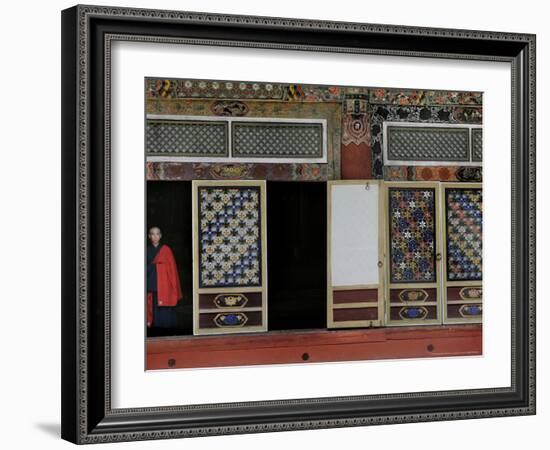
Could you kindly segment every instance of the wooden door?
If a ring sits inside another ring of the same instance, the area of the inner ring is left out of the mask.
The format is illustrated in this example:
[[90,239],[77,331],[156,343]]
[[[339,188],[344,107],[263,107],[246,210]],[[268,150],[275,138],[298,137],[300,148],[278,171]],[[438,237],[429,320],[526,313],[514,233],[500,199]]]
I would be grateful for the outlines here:
[[439,194],[439,183],[423,182],[384,182],[386,234],[386,251],[387,259],[385,275],[386,279],[386,323],[392,326],[441,324],[440,308],[441,252],[441,240]]
[[251,332],[267,330],[267,257],[266,234],[266,181],[240,181],[192,181],[193,229],[193,326],[195,335]]
[[443,234],[444,238],[443,255],[442,297],[443,323],[480,323],[482,319],[482,236],[483,197],[481,183],[442,183]]
[[327,182],[328,215],[327,234],[327,328],[375,327],[383,325],[383,293],[382,274],[383,248],[381,244],[380,184],[378,180],[340,180]]

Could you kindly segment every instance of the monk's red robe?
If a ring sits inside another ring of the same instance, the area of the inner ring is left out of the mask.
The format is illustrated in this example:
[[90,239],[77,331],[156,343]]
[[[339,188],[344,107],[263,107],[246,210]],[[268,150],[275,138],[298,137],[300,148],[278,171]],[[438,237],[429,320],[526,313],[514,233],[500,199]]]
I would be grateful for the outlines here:
[[[182,297],[182,292],[175,259],[171,250],[166,244],[162,246],[152,262],[156,266],[157,284],[157,297],[159,307],[166,306],[176,306],[178,302]],[[153,298],[152,293],[148,292],[147,297],[147,326],[151,328],[153,320]]]

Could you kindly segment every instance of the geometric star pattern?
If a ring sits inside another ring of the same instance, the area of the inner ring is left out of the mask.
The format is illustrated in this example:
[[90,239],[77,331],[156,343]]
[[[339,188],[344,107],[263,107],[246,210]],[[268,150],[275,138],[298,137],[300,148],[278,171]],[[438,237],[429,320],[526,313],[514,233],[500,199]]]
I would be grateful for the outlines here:
[[482,279],[482,189],[465,189],[446,189],[447,239],[447,279],[451,281],[458,280],[462,281]]
[[409,188],[389,188],[390,244],[390,274],[391,282],[397,283],[436,282],[435,257],[435,189]]
[[200,287],[257,286],[261,285],[260,196],[259,187],[199,187],[199,227]]

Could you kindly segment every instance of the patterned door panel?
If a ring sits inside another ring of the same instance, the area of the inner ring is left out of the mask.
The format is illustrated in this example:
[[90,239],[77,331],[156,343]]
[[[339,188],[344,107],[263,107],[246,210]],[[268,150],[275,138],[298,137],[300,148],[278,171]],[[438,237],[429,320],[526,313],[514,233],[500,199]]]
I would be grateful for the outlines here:
[[388,259],[386,275],[386,320],[389,325],[432,324],[440,323],[439,304],[440,255],[438,207],[439,199],[439,188],[437,183],[386,183],[387,221],[387,251]]
[[194,334],[210,334],[261,331],[267,331],[266,286],[265,181],[194,181],[193,185],[194,301]]
[[390,242],[390,268],[391,282],[398,283],[409,283],[436,282],[435,251],[435,226],[436,222],[435,213],[435,189],[431,188],[422,189],[412,188],[389,188]]
[[480,183],[449,183],[443,185],[442,192],[444,207],[444,231],[445,237],[444,256],[443,299],[445,323],[469,322],[480,322],[482,317],[482,229],[483,197]]

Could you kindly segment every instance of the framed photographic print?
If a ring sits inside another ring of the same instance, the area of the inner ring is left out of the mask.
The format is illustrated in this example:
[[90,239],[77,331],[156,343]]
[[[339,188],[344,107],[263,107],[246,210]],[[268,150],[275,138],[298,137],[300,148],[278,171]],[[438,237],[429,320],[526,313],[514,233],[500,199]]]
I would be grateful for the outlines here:
[[517,415],[535,414],[535,35],[77,5],[62,12],[63,149],[62,437],[77,444]]

